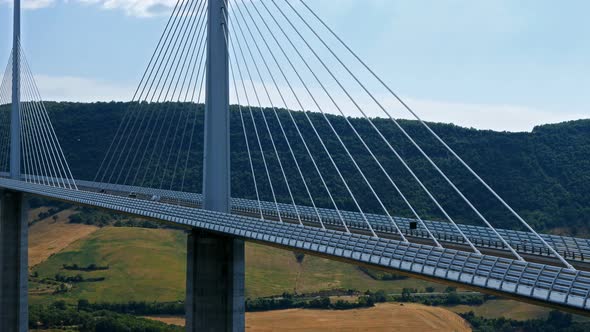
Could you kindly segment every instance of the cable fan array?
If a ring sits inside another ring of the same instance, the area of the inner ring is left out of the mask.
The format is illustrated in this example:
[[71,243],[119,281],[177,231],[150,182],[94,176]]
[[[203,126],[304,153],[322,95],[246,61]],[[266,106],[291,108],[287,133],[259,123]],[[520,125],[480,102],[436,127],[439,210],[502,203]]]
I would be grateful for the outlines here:
[[4,172],[8,172],[10,157],[10,117],[12,101],[12,64],[14,53],[18,53],[18,68],[20,68],[20,118],[21,126],[20,130],[21,144],[21,175],[23,180],[27,182],[69,189],[77,189],[76,184],[42,99],[23,49],[19,43],[17,52],[12,52],[6,69],[0,90],[0,118],[2,130],[0,137],[1,146],[0,151],[0,169]]
[[[430,175],[437,175],[480,221],[492,230],[494,234],[517,259],[523,260],[516,250],[497,232],[492,224],[450,177],[401,122],[395,119],[387,106],[363,79],[362,75],[371,77],[412,116],[441,147],[487,191],[522,225],[531,232],[568,267],[573,268],[550,246],[426,123],[350,49],[304,1],[273,0],[256,2],[239,0],[230,3],[227,39],[236,100],[245,102],[251,117],[257,144],[259,148],[265,174],[258,175],[252,170],[252,177],[256,183],[267,178],[274,204],[278,205],[274,187],[282,178],[290,200],[297,212],[297,206],[283,165],[287,162],[295,164],[295,168],[300,169],[297,158],[306,154],[294,153],[291,147],[296,144],[305,147],[307,156],[312,163],[320,181],[312,181],[301,172],[293,172],[305,186],[322,184],[334,210],[340,211],[339,202],[334,200],[333,187],[325,185],[325,173],[337,174],[340,184],[365,222],[372,235],[377,236],[363,206],[367,200],[373,200],[380,213],[386,215],[403,240],[407,242],[384,198],[394,194],[399,196],[413,216],[427,232],[436,246],[441,246],[407,196],[384,165],[388,158],[379,158],[368,140],[377,141],[388,149],[390,154],[415,182],[475,253],[479,253],[477,247],[463,232],[449,212],[428,187],[428,179],[421,178],[400,151],[399,143],[387,138],[384,128],[378,125],[376,119],[369,117],[367,112],[382,111],[389,124],[413,150],[427,162],[421,165],[432,168]],[[291,116],[291,124],[284,124],[276,113],[279,107],[286,110],[290,117],[295,109],[302,114],[313,134],[308,136],[302,135],[297,121]],[[264,150],[261,143],[259,130],[252,116],[252,108],[259,110],[271,144]],[[263,105],[269,106],[278,122],[278,130],[271,132]],[[273,180],[265,155],[274,156],[279,170]],[[282,161],[275,140],[284,140],[290,152]],[[364,73],[356,73],[342,53],[347,53],[349,59],[359,65]],[[346,126],[338,128],[331,114],[340,114],[343,118]],[[349,115],[358,116],[366,121],[362,130],[357,120],[353,125]],[[313,119],[307,114],[308,109],[322,114]],[[296,134],[288,136],[286,125],[292,125]],[[345,162],[336,162],[334,155],[344,156]],[[307,191],[309,200],[315,208],[315,198]],[[317,154],[322,151],[325,158],[318,163]],[[346,219],[340,216],[343,227],[348,231]],[[322,147],[315,154],[309,146]],[[370,178],[369,174],[379,174],[379,177]],[[329,166],[321,169],[318,164]],[[389,191],[381,190],[389,185]],[[343,51],[339,54],[336,45]]]
[[[304,0],[231,0],[225,9],[229,21],[224,24],[230,67],[231,126],[232,158],[232,197],[249,200],[259,218],[341,229],[346,232],[364,232],[378,238],[385,224],[402,242],[412,241],[402,229],[408,219],[427,236],[435,247],[443,247],[444,241],[428,219],[444,221],[472,252],[480,254],[480,245],[464,232],[463,223],[484,225],[515,258],[523,260],[517,249],[494,228],[499,224],[528,231],[568,268],[574,268],[561,256],[427,123],[422,120],[316,13]],[[203,0],[178,1],[155,49],[134,96],[95,178],[98,182],[185,191],[200,192],[202,167],[203,107],[207,35],[207,2]],[[397,120],[408,116],[416,121]]]
[[203,112],[202,105],[195,105],[204,99],[206,28],[207,13],[205,1],[178,1],[132,99],[132,104],[125,114],[105,157],[101,164],[94,180],[100,182],[112,184],[122,184],[163,189],[176,189],[180,191],[198,191],[200,187],[202,150],[202,130]]
[[2,81],[0,85],[0,172],[6,175],[9,171],[10,149],[10,129],[12,97],[12,65],[13,53],[11,52],[9,59],[4,72]]

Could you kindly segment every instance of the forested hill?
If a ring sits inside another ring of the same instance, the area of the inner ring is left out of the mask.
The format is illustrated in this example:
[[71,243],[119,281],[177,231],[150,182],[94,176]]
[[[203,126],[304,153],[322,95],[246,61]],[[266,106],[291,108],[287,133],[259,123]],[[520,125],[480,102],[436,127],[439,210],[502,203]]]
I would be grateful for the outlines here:
[[[432,128],[452,147],[521,214],[539,229],[582,234],[590,234],[590,153],[590,120],[575,121],[536,127],[531,133],[512,133],[470,129],[448,124],[432,124]],[[126,110],[131,106],[127,103],[61,103],[47,102],[46,106],[59,137],[75,177],[86,179],[93,178]],[[516,228],[517,223],[417,122],[402,120],[402,124],[417,140],[424,149],[493,222],[497,226]],[[461,222],[476,223],[477,218],[440,177],[436,176],[428,164],[404,138],[391,121],[379,119],[376,124],[436,195],[454,218]],[[365,119],[349,119],[367,140],[369,145],[421,213],[429,218],[441,218],[440,214],[370,127]],[[253,197],[252,181],[238,112],[232,107],[232,192],[234,196]],[[367,211],[378,211],[378,206],[371,198],[358,175],[319,114],[308,113],[316,124],[343,171],[359,194]],[[179,104],[174,106],[188,112],[197,108],[195,143],[191,150],[192,156],[188,181],[192,189],[199,192],[202,149],[202,106]],[[345,142],[372,179],[382,179],[381,175],[360,143],[356,140],[342,117],[330,116],[337,130],[346,136]],[[376,187],[395,215],[410,215],[403,202],[383,179],[383,184]],[[327,173],[328,182],[334,187],[338,202],[342,206],[354,210],[351,199],[347,196],[334,171]],[[303,113],[295,112],[295,116],[306,137],[313,138],[311,127],[304,122]],[[314,192],[320,205],[331,206],[318,185]],[[301,184],[293,184],[294,190],[299,193],[297,200],[305,204],[304,189]],[[277,140],[281,155],[288,160],[287,147],[283,140]],[[305,174],[315,174],[310,162],[301,162]],[[277,191],[281,200],[287,201],[286,189],[278,187]],[[299,143],[294,151],[304,159],[305,151]],[[285,165],[289,174],[297,174],[292,162]],[[320,144],[310,144],[312,150],[321,156]],[[322,167],[328,167],[328,159],[317,158]],[[151,105],[144,107],[146,113],[162,105]],[[279,134],[277,120],[268,123]],[[284,110],[280,114],[287,124],[289,118]],[[256,163],[255,168],[263,174],[262,163]],[[287,132],[295,137],[294,127],[287,127]],[[263,136],[264,145],[270,149],[268,138]],[[273,171],[273,175],[279,182],[280,175]],[[161,174],[170,173],[170,169],[164,169]],[[251,124],[247,131],[253,136]],[[275,160],[269,155],[269,163]]]

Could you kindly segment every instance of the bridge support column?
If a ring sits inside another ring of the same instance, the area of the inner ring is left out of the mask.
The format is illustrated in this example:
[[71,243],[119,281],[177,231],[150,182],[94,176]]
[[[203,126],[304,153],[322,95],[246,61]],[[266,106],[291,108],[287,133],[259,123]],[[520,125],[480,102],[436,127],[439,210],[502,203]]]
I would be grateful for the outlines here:
[[[244,245],[243,241],[210,233],[193,230],[188,240],[186,315],[186,331],[233,331],[240,332],[245,330],[244,271]],[[231,187],[230,164],[229,60],[225,34],[228,21],[228,0],[208,0],[208,11],[207,61],[203,171],[203,209],[225,213],[231,213],[230,200]]]
[[244,270],[244,241],[200,231],[194,229],[188,237],[187,250],[188,262],[187,266],[186,305],[186,331],[245,331]]
[[0,310],[0,331],[7,331],[24,332],[28,331],[28,227],[27,200],[22,193],[5,190],[1,190],[0,195]]

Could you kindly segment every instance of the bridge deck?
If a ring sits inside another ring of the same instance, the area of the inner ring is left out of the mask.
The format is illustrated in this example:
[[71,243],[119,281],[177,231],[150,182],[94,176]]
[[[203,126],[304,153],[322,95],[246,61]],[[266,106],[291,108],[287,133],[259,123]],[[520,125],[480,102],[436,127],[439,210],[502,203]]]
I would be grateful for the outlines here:
[[[87,181],[77,180],[78,186],[91,190],[98,190],[105,189],[112,193],[145,195],[148,199],[155,195],[164,200],[178,201],[190,206],[200,206],[202,199],[201,194],[123,185],[117,185]],[[545,234],[541,234],[544,240],[554,247],[557,251],[574,264],[590,262],[590,239],[586,239]],[[529,232],[500,229],[496,230],[521,254],[531,256],[553,257],[548,250],[535,235]],[[492,249],[509,253],[502,243],[488,227],[465,225],[458,226],[480,250]],[[297,221],[297,211],[304,222],[320,224],[315,210],[311,207],[298,205],[296,210],[292,204],[279,203],[278,208],[282,217]],[[425,223],[439,241],[465,244],[465,240],[457,234],[456,229],[449,223],[425,220]],[[236,198],[232,200],[232,213],[256,216],[260,214],[260,209],[257,201]],[[410,223],[418,221],[410,218],[394,217],[395,221],[405,235],[424,239],[428,239],[428,234],[419,222],[416,229],[410,229]],[[398,234],[386,215],[372,214],[365,214],[378,233]],[[369,230],[359,212],[341,211],[345,221],[351,229],[364,231]],[[324,223],[333,227],[343,225],[336,211],[329,209],[317,209]],[[273,202],[261,202],[264,218],[278,219],[277,207]]]
[[343,232],[262,220],[245,216],[217,213],[196,208],[142,200],[100,193],[64,189],[0,178],[0,187],[69,202],[166,222],[182,226],[199,228],[269,245],[275,246],[387,270],[392,270],[418,277],[457,285],[485,292],[516,298],[525,301],[590,315],[590,273],[551,266],[471,253],[450,249],[442,249],[426,245],[404,243],[393,239],[375,238],[360,234],[348,234]]

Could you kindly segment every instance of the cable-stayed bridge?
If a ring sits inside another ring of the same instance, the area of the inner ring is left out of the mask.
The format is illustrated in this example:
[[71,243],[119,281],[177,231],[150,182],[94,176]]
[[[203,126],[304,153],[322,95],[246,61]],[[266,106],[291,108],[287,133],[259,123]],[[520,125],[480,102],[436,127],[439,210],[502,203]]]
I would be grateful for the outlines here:
[[[130,107],[121,120],[94,179],[76,180],[57,137],[68,133],[55,133],[20,42],[20,1],[15,1],[14,47],[0,87],[0,113],[3,129],[0,135],[0,187],[4,188],[0,198],[1,265],[0,330],[27,330],[27,244],[26,195],[35,195],[173,224],[189,229],[186,307],[188,330],[244,330],[244,240],[405,274],[583,314],[590,313],[589,240],[537,233],[504,198],[439,135],[318,16],[306,1],[268,0],[180,0],[176,5],[143,74]],[[418,135],[394,115],[401,111],[415,118],[423,135]],[[239,117],[239,125],[230,126],[231,112]],[[491,213],[493,204],[505,213]],[[230,146],[241,147],[232,153],[230,159]]]

